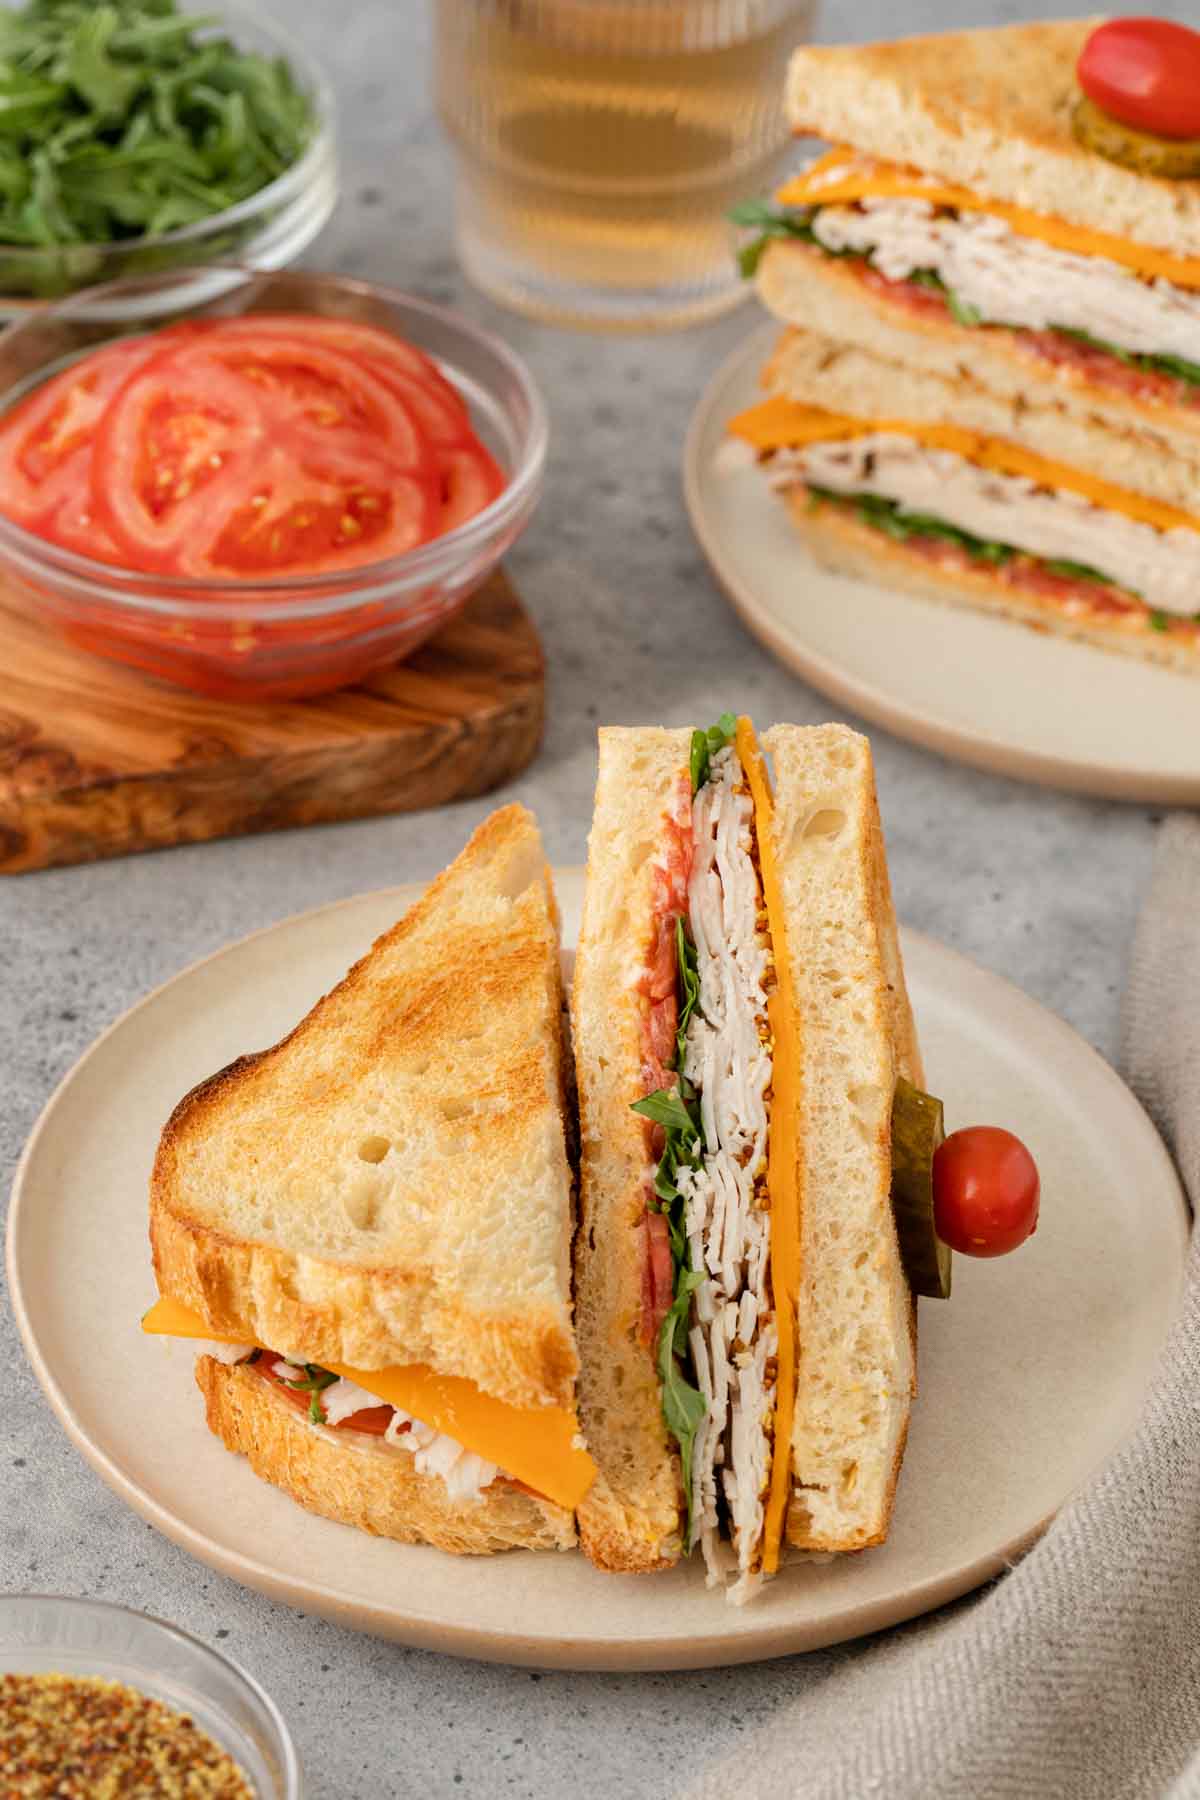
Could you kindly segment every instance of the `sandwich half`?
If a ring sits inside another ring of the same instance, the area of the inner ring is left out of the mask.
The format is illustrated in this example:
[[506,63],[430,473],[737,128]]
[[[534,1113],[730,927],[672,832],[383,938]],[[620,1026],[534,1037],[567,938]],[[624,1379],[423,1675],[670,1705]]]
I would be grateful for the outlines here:
[[142,1323],[148,1331],[205,1340],[196,1370],[211,1429],[258,1472],[311,1510],[387,1537],[468,1552],[572,1545],[574,1510],[594,1475],[575,1420],[576,1353],[570,1290],[572,1183],[564,1131],[565,1056],[556,906],[535,820],[519,805],[494,813],[406,916],[272,1049],[243,1057],[184,1096],[164,1130],[151,1178],[150,1235],[160,1299]]
[[[789,66],[788,111],[794,130],[827,138],[835,147],[780,190],[757,261],[759,294],[789,330],[764,377],[772,400],[740,422],[789,499],[804,537],[825,564],[930,596],[994,610],[1188,671],[1200,668],[1200,181],[1160,178],[1115,165],[1074,138],[1075,63],[1095,20],[996,28],[856,47],[800,49]],[[778,401],[834,417],[789,425]],[[862,440],[853,455],[828,458],[820,447],[853,435]]]
[[773,788],[749,721],[725,716],[712,730],[604,729],[572,1008],[581,1122],[581,1223],[575,1251],[581,1422],[600,1473],[578,1509],[581,1540],[591,1559],[606,1569],[659,1570],[699,1545],[710,1575],[740,1600],[777,1568],[783,1544],[828,1551],[857,1550],[885,1539],[915,1384],[915,1309],[900,1255],[890,1198],[892,1100],[899,1076],[920,1085],[920,1061],[899,951],[868,743],[845,727],[775,727],[763,740],[775,766]]

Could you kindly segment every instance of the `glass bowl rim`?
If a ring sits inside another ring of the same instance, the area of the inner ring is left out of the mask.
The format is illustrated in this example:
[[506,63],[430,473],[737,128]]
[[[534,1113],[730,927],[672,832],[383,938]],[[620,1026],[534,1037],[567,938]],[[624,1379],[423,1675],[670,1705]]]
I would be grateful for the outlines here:
[[[27,577],[50,579],[56,572],[90,588],[92,598],[153,615],[190,617],[196,605],[210,618],[223,617],[212,605],[214,598],[231,602],[233,616],[258,616],[265,607],[273,621],[331,615],[364,603],[364,589],[399,582],[416,584],[437,579],[486,546],[491,537],[520,515],[543,475],[549,436],[548,412],[528,364],[499,337],[457,311],[381,283],[334,273],[304,270],[305,279],[365,298],[392,304],[446,326],[497,358],[514,380],[529,413],[524,445],[506,486],[485,508],[452,530],[395,557],[329,572],[262,579],[205,579],[145,573],[89,558],[39,536],[0,514],[0,551],[19,560]],[[184,282],[207,275],[248,283],[287,273],[236,263],[222,263],[125,277],[78,292],[12,325],[7,337],[116,294],[154,287],[168,277]]]
[[[285,1795],[291,1800],[302,1793],[302,1769],[292,1734],[278,1705],[261,1683],[234,1659],[178,1625],[122,1603],[82,1596],[27,1590],[0,1594],[0,1620],[6,1607],[23,1602],[34,1602],[70,1612],[93,1611],[129,1618],[162,1632],[229,1671],[251,1694],[254,1700],[261,1706],[277,1736]],[[216,1701],[211,1703],[215,1711],[223,1710]],[[136,1680],[126,1684],[136,1687]]]
[[[321,67],[302,46],[289,39],[280,21],[272,14],[255,12],[233,0],[217,0],[221,18],[209,21],[215,30],[228,21],[235,26],[240,22],[259,30],[274,43],[276,54],[284,57],[301,76],[314,101],[313,137],[297,160],[261,188],[226,209],[170,231],[115,240],[39,246],[26,246],[0,243],[0,276],[7,256],[19,256],[24,263],[33,260],[50,268],[72,254],[124,255],[177,247],[204,240],[212,233],[228,229],[250,219],[265,208],[289,200],[308,185],[318,167],[327,161],[335,143],[337,109],[332,86]],[[62,302],[57,300],[39,305],[39,313]]]

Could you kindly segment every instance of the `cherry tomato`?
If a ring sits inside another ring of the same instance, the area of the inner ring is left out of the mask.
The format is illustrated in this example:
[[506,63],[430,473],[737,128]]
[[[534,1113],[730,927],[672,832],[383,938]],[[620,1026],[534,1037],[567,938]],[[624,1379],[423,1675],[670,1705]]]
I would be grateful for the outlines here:
[[1108,21],[1097,28],[1086,41],[1077,63],[1077,76],[1083,92],[1106,114],[1128,126],[1167,138],[1200,137],[1200,31],[1161,18],[1135,17]]
[[93,508],[134,566],[196,577],[268,577],[290,572],[319,573],[395,556],[423,542],[439,527],[440,483],[427,446],[405,404],[350,358],[310,340],[297,345],[279,335],[212,332],[145,362],[108,405],[97,432],[91,472]]
[[1035,1231],[1038,1219],[1040,1184],[1036,1163],[1020,1139],[1000,1127],[978,1126],[961,1129],[949,1135],[935,1153],[933,1161],[934,1222],[938,1236],[953,1249],[969,1256],[994,1257],[1013,1251]]

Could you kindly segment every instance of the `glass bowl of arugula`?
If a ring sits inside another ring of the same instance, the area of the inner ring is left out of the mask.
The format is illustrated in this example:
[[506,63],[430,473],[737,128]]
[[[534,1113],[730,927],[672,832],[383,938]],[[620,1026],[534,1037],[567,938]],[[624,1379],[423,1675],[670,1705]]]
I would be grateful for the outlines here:
[[336,196],[333,102],[327,83],[281,28],[232,6],[181,12],[178,0],[29,0],[0,8],[0,318],[17,316],[40,304],[119,277],[231,260],[273,270],[298,256],[329,218]]

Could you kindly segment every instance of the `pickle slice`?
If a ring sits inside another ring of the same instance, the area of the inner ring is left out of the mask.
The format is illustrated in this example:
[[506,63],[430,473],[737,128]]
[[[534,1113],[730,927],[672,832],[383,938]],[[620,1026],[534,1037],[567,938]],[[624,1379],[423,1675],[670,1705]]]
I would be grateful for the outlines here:
[[1077,141],[1085,148],[1141,174],[1169,179],[1200,178],[1200,138],[1169,139],[1135,129],[1109,116],[1086,97],[1079,97],[1072,114],[1072,130]]
[[933,1184],[933,1156],[945,1138],[942,1102],[898,1077],[892,1108],[892,1203],[903,1267],[913,1293],[923,1297],[949,1299],[952,1279],[952,1251],[937,1236],[934,1221]]

